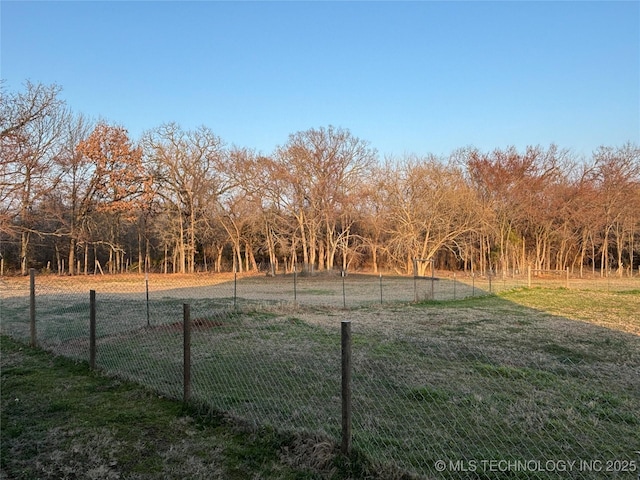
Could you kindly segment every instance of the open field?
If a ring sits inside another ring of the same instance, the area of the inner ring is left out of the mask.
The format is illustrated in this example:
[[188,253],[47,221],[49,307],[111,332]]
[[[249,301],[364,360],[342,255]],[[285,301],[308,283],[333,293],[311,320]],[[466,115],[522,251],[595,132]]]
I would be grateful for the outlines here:
[[[74,294],[80,297],[86,296],[91,288],[102,294],[129,294],[130,298],[139,299],[148,291],[151,301],[166,298],[184,299],[201,298],[216,299],[227,304],[257,307],[288,304],[329,308],[355,308],[365,306],[433,300],[454,300],[491,294],[519,288],[564,288],[571,290],[608,292],[640,290],[640,274],[632,277],[599,276],[567,277],[562,271],[536,274],[478,276],[462,273],[436,272],[434,278],[391,275],[351,274],[341,277],[340,272],[320,272],[315,275],[291,274],[268,277],[263,274],[237,274],[232,273],[180,275],[150,274],[146,276],[136,274],[75,276],[37,275],[37,295],[59,296],[63,294]],[[29,295],[29,277],[0,277],[0,298],[23,297]]]
[[[185,284],[186,278],[166,280],[161,286],[152,277],[148,315],[144,283],[107,281],[95,285],[98,298],[98,367],[147,386],[173,399],[181,396],[182,337],[180,325],[183,301],[189,303],[196,328],[192,331],[193,397],[199,406],[256,427],[268,425],[279,431],[308,433],[335,443],[340,435],[340,321],[351,320],[353,335],[353,382],[354,448],[388,468],[430,478],[566,478],[566,472],[542,470],[531,462],[518,470],[491,471],[489,461],[532,462],[575,462],[571,478],[602,478],[603,472],[585,467],[618,461],[619,478],[635,478],[631,472],[640,444],[640,295],[636,279],[628,279],[628,289],[581,290],[558,288],[509,289],[497,295],[479,297],[489,286],[444,278],[436,282],[435,292],[471,290],[475,298],[414,303],[414,279],[382,277],[383,303],[378,278],[347,276],[344,296],[341,278],[298,278],[294,302],[290,277],[251,277],[217,283],[203,275]],[[61,287],[47,278],[38,278],[38,340],[44,347],[73,358],[88,359],[88,291],[90,278],[80,288],[70,280]],[[2,333],[28,339],[28,303],[18,287],[4,285],[2,303]],[[420,288],[430,290],[430,281]]]

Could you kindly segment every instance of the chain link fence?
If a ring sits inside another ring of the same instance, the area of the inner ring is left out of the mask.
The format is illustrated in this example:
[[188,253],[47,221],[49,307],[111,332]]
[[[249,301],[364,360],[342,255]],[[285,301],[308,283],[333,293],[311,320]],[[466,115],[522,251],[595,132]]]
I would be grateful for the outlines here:
[[[443,302],[540,284],[566,288],[567,274],[539,274],[485,278],[466,276],[430,278],[342,275],[260,277],[206,276],[35,277],[34,296],[30,295],[29,278],[1,278],[1,332],[27,342],[34,338],[38,345],[57,354],[84,361],[90,360],[91,307],[89,290],[95,290],[95,366],[101,370],[145,385],[164,396],[178,400],[185,399],[185,303],[188,307],[190,375],[187,394],[193,403],[253,427],[264,426],[308,435],[321,447],[312,454],[322,456],[340,443],[342,433],[341,322],[352,322],[351,377],[352,447],[378,466],[380,478],[637,478],[640,437],[640,313],[630,317],[634,334],[527,309],[496,296],[481,302]],[[638,298],[636,279],[619,284],[626,298]],[[35,331],[30,330],[31,298],[34,302]],[[577,288],[578,279],[569,279],[569,288]],[[416,306],[415,301],[437,300]],[[606,289],[618,289],[608,280]]]

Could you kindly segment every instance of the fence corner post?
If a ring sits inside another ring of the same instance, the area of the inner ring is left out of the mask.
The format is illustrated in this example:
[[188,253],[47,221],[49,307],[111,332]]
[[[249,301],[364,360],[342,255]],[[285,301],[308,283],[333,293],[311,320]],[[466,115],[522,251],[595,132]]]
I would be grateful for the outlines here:
[[183,401],[185,404],[189,402],[191,394],[191,328],[190,309],[190,305],[184,302],[183,307]]
[[348,455],[351,453],[352,441],[352,433],[351,416],[352,412],[351,399],[351,321],[341,321],[341,335],[342,353],[341,358],[342,362],[342,433],[341,454]]
[[33,268],[29,269],[30,280],[30,346],[34,349],[37,345],[36,314],[35,297],[35,269]]
[[90,336],[89,349],[89,365],[91,370],[95,370],[96,366],[96,290],[90,290],[90,319],[89,332]]
[[527,268],[527,288],[531,288],[531,265],[528,265]]
[[148,272],[145,272],[145,279],[146,301],[146,311],[147,327],[151,326],[150,325],[150,313],[149,292],[149,279]]
[[434,301],[435,299],[435,288],[434,284],[435,280],[435,274],[434,261],[433,257],[430,261],[431,265],[431,299],[429,300]]

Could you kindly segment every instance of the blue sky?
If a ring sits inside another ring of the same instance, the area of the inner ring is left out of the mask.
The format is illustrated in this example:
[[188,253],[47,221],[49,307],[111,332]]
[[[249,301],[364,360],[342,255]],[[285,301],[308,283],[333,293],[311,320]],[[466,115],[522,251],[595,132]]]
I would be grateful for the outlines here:
[[60,84],[63,97],[74,111],[125,126],[134,138],[164,122],[175,121],[186,129],[206,124],[226,142],[269,154],[293,132],[331,125],[347,128],[356,136],[369,142],[381,155],[428,154],[446,155],[459,147],[474,146],[483,150],[553,143],[587,156],[600,145],[618,146],[626,142],[640,143],[640,2],[511,1],[507,2],[243,2],[83,1],[1,1],[1,75],[10,90],[19,90],[24,81]]

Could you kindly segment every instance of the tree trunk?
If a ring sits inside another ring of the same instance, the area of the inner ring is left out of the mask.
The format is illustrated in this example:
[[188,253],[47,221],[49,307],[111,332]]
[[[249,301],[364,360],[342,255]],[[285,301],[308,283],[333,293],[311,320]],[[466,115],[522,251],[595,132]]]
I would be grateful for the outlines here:
[[215,265],[215,270],[218,274],[222,271],[222,256],[224,248],[224,246],[217,246],[217,255]]
[[57,268],[58,275],[60,275],[63,273],[62,270],[62,266],[60,252],[57,243],[55,245],[55,252],[56,256]]
[[481,234],[479,239],[480,241],[480,252],[479,261],[480,275],[484,275],[486,271],[486,258],[487,254],[485,248],[485,239],[484,235]]
[[138,273],[141,274],[143,273],[143,260],[142,241],[142,235],[139,227],[138,230]]
[[21,237],[21,248],[20,252],[21,264],[21,271],[22,275],[28,275],[28,257],[29,239],[30,235],[29,232],[22,232]]
[[605,230],[604,235],[601,254],[601,276],[608,276],[609,272],[609,238],[611,230],[611,226],[607,226]]
[[377,252],[377,247],[373,245],[371,249],[372,257],[373,273],[376,274],[378,273],[378,269]]
[[616,241],[617,257],[617,276],[622,278],[623,270],[623,260],[622,262],[623,255],[624,237],[624,233],[621,228],[620,223],[617,222],[615,230]]
[[269,259],[270,265],[270,274],[275,275],[277,268],[277,258],[275,250],[275,243],[273,237],[273,233],[267,222],[265,224],[265,237],[267,245]]
[[[306,268],[309,262],[309,255],[307,243],[307,237],[305,229],[304,221],[304,217],[301,212],[297,218],[300,231],[300,238],[302,246],[303,262]],[[296,247],[291,247],[294,249]]]
[[166,274],[168,273],[168,246],[166,243],[164,246],[164,254],[163,269],[163,273]]
[[68,260],[69,270],[69,275],[74,275],[75,258],[75,254],[76,246],[77,243],[75,238],[71,237],[70,241],[69,252]]
[[195,255],[196,251],[195,230],[195,213],[193,207],[191,207],[190,215],[189,236],[189,245],[188,268],[188,273],[195,273]]

